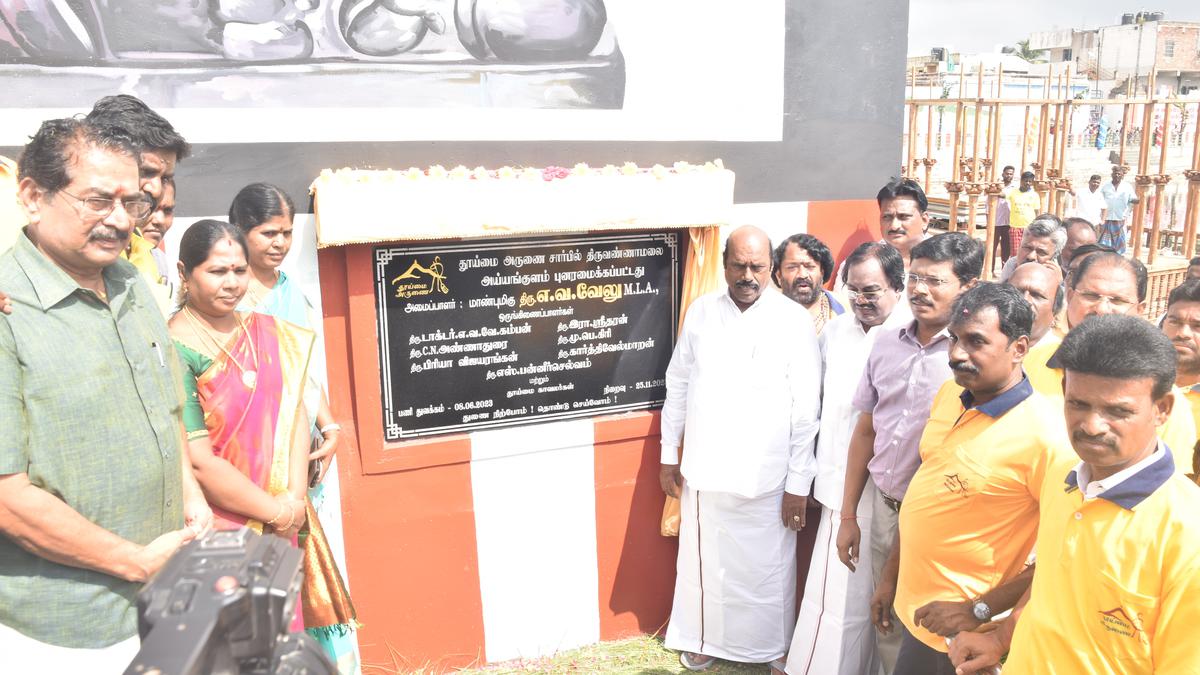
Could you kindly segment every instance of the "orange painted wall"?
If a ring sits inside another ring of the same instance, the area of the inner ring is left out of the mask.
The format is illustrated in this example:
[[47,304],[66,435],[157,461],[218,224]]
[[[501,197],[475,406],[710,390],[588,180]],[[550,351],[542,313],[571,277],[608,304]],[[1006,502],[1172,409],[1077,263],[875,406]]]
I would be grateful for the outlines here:
[[844,259],[855,247],[863,242],[881,239],[879,224],[879,208],[874,198],[865,200],[817,201],[809,203],[807,227],[808,233],[820,239],[827,244],[838,262]]

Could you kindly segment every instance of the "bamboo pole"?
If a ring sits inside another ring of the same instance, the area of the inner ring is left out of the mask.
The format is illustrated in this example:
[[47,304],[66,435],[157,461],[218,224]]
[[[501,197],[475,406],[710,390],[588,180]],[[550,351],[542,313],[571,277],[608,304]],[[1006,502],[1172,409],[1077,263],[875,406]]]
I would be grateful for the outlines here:
[[[991,123],[992,132],[991,137],[992,148],[990,154],[992,162],[989,173],[988,180],[994,182],[1000,167],[999,153],[1001,133],[1002,109],[1002,105],[994,102]],[[997,77],[997,99],[1002,92],[1003,77],[1004,73],[1002,64],[998,66]]]
[[[981,62],[977,69],[977,96],[974,108],[973,147],[972,170],[971,181],[980,181],[979,172],[979,160],[980,138],[981,118],[983,110],[982,102],[983,100],[983,67]],[[972,224],[969,230],[973,229],[973,219]]]
[[1131,104],[1126,102],[1123,107],[1123,115],[1119,141],[1120,145],[1119,150],[1118,166],[1124,167],[1125,163],[1126,145],[1128,128],[1130,121],[1130,116]]
[[985,243],[985,262],[983,272],[983,280],[988,280],[992,277],[995,263],[996,213],[998,207],[1000,192],[1000,185],[994,182],[986,186],[987,198],[987,213]]
[[[1051,124],[1055,133],[1051,143],[1048,165],[1044,170],[1047,177],[1051,183],[1044,208],[1045,212],[1056,213],[1057,191],[1054,181],[1056,177],[1059,160],[1059,141],[1062,135],[1061,104],[1057,103],[1052,106],[1052,114],[1053,120]],[[1056,85],[1056,90],[1060,89]]]
[[961,167],[960,158],[963,139],[962,134],[962,120],[964,117],[964,105],[961,99],[956,102],[954,140],[952,162],[952,181],[955,182],[959,181],[961,177]]
[[1167,149],[1169,145],[1170,113],[1171,102],[1165,102],[1163,106],[1161,145],[1159,161],[1159,172],[1155,179],[1155,199],[1147,262],[1152,265],[1156,258],[1159,248],[1161,232],[1161,219],[1163,211],[1163,199],[1166,184],[1170,182],[1170,178],[1166,173]]
[[924,163],[925,170],[924,189],[928,195],[931,182],[931,175],[933,163],[933,122],[935,105],[928,106],[927,125],[926,152]]
[[1193,146],[1192,169],[1200,172],[1200,104],[1198,102],[1195,117],[1196,128],[1193,139],[1194,147]]
[[1041,124],[1039,130],[1039,134],[1037,156],[1038,160],[1037,177],[1040,180],[1044,179],[1046,159],[1046,145],[1048,141],[1049,127],[1049,104],[1043,104],[1041,108]]
[[916,104],[910,104],[909,108],[908,123],[908,132],[907,157],[904,166],[906,175],[911,176],[915,173],[914,165],[916,160],[917,128],[916,118],[918,113],[918,108]]
[[1031,105],[1025,105],[1024,123],[1022,128],[1021,153],[1020,165],[1017,171],[1018,175],[1025,171],[1027,155],[1028,135],[1028,131],[1031,113]]

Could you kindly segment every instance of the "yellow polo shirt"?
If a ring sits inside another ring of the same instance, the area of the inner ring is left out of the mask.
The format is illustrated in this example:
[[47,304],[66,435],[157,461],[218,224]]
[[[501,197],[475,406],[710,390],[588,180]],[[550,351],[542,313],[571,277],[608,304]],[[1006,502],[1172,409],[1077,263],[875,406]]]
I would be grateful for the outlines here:
[[[1025,371],[1035,390],[1049,401],[1061,416],[1064,404],[1063,393],[1063,371],[1049,366],[1047,362],[1057,350],[1061,340],[1050,341],[1048,336],[1030,350],[1024,361]],[[1158,435],[1169,447],[1191,449],[1196,446],[1198,424],[1195,420],[1190,406],[1184,404],[1185,398],[1184,392],[1173,386],[1176,402],[1166,422],[1158,428]]]
[[129,247],[121,256],[134,265],[146,281],[157,304],[165,316],[169,316],[174,308],[169,281],[163,277],[153,253],[155,246],[135,231],[131,234]]
[[1010,210],[1009,224],[1011,228],[1023,229],[1035,219],[1041,207],[1041,199],[1037,191],[1032,189],[1022,193],[1019,189],[1011,191],[1008,195]]
[[940,652],[948,651],[943,638],[915,624],[914,611],[932,601],[969,601],[1012,579],[1023,570],[1037,535],[1038,500],[1047,467],[1076,457],[1069,447],[1060,413],[1057,417],[1026,379],[1003,394],[977,407],[970,407],[971,397],[951,379],[936,394],[920,444],[921,464],[909,486],[899,516],[900,542],[900,566],[894,605],[897,615],[914,637]]
[[1200,620],[1200,488],[1179,474],[1169,450],[1165,456],[1091,501],[1085,501],[1072,465],[1056,466],[1043,488],[1037,549],[1038,559],[1030,599],[1018,622],[1004,672],[1104,675],[1200,674],[1200,652],[1195,639]]

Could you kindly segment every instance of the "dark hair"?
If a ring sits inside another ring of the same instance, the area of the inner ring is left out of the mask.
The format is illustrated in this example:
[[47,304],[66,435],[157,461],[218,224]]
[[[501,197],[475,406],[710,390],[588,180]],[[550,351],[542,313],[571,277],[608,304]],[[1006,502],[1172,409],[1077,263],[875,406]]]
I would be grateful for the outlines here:
[[883,201],[899,198],[912,198],[916,203],[920,213],[925,213],[928,208],[928,199],[922,187],[915,180],[892,178],[886,185],[881,188],[877,194],[877,203],[882,209]]
[[1015,167],[1012,165],[1006,165],[1002,168],[1002,172],[1006,170],[1007,170],[1011,169],[1015,171]]
[[954,273],[960,282],[965,284],[981,275],[983,266],[984,246],[977,240],[961,232],[948,232],[931,237],[917,244],[911,251],[910,260],[924,259],[936,262],[952,261]]
[[270,219],[279,216],[285,216],[290,219],[295,216],[295,208],[291,199],[281,188],[267,183],[260,182],[244,186],[234,198],[229,211],[229,222],[238,227],[246,233]]
[[1023,180],[1027,178],[1032,179],[1036,178],[1036,174],[1031,171],[1023,171],[1020,177]]
[[826,244],[814,236],[804,233],[798,233],[789,237],[776,247],[773,253],[773,265],[775,270],[779,270],[783,258],[789,245],[794,244],[806,252],[820,266],[822,275],[822,283],[828,282],[834,271],[834,262],[832,254]]
[[1001,331],[1008,339],[1010,343],[1020,337],[1030,335],[1034,316],[1032,308],[1020,291],[1010,285],[991,282],[982,282],[970,288],[956,298],[951,311],[951,324],[957,324],[973,316],[990,307],[996,310]]
[[248,248],[245,237],[241,230],[227,222],[211,219],[203,219],[192,224],[183,234],[180,241],[178,259],[182,264],[185,273],[189,273],[196,267],[208,259],[214,245],[218,242],[227,238],[231,239],[241,247],[248,258]]
[[1092,174],[1089,178],[1089,182],[1092,180],[1102,180],[1102,176],[1099,174]]
[[844,285],[847,281],[849,269],[872,258],[876,259],[885,275],[889,286],[895,291],[904,291],[904,265],[902,256],[897,249],[889,244],[881,242],[866,242],[856,247],[844,261],[841,270],[841,280]]
[[84,119],[71,118],[45,120],[22,150],[18,160],[18,181],[29,177],[42,189],[53,195],[71,183],[68,167],[83,149],[94,148],[132,157],[135,151],[133,140],[121,129],[99,126]]
[[119,94],[98,99],[85,119],[100,125],[121,127],[132,137],[139,151],[144,150],[154,151],[163,150],[174,152],[177,161],[182,160],[190,154],[191,146],[174,128],[168,121],[136,97],[125,94]]
[[[1111,250],[1106,250],[1087,256],[1073,271],[1071,276],[1070,287],[1074,290],[1081,279],[1095,266],[1111,266],[1122,267],[1135,276],[1138,302],[1144,302],[1147,296],[1148,284],[1148,273],[1145,265],[1136,259],[1125,257]],[[1080,250],[1076,251],[1076,258]]]
[[1200,256],[1197,256],[1190,259],[1188,265],[1189,267],[1195,265],[1200,265]]
[[1200,279],[1191,278],[1186,280],[1169,293],[1167,306],[1169,307],[1177,302],[1200,302]]
[[1098,315],[1090,317],[1071,330],[1063,340],[1052,360],[1055,365],[1069,371],[1123,380],[1131,380],[1147,378],[1153,381],[1152,397],[1158,399],[1170,392],[1175,380],[1177,356],[1170,340],[1151,323],[1139,317],[1124,315]]

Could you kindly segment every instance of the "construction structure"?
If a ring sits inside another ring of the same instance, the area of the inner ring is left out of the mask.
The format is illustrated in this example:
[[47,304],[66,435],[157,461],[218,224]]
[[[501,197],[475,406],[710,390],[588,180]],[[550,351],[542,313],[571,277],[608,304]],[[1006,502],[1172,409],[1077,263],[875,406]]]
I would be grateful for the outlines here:
[[[1034,188],[1040,197],[1042,211],[1066,217],[1073,188],[1087,173],[1109,174],[1097,168],[1097,161],[1129,170],[1138,200],[1131,217],[1131,251],[1151,269],[1151,289],[1146,313],[1159,312],[1165,305],[1166,293],[1183,279],[1188,259],[1195,255],[1200,193],[1200,99],[1161,95],[1121,98],[1086,98],[1087,85],[1073,79],[1069,66],[1057,76],[1023,76],[1020,83],[1029,95],[1015,98],[1001,66],[989,73],[980,66],[973,75],[974,96],[970,96],[966,67],[951,75],[909,70],[903,172],[923,184],[936,214],[944,213],[948,230],[980,231],[986,242],[985,276],[994,271],[995,213],[1004,186],[998,178],[1005,163],[1035,172]],[[1081,153],[1092,163],[1082,171],[1072,163]],[[1165,239],[1171,239],[1170,255],[1160,255]],[[1171,228],[1164,228],[1164,214],[1170,210]],[[956,79],[958,97],[948,96],[953,89],[951,79]],[[1156,92],[1153,76],[1147,89]]]

